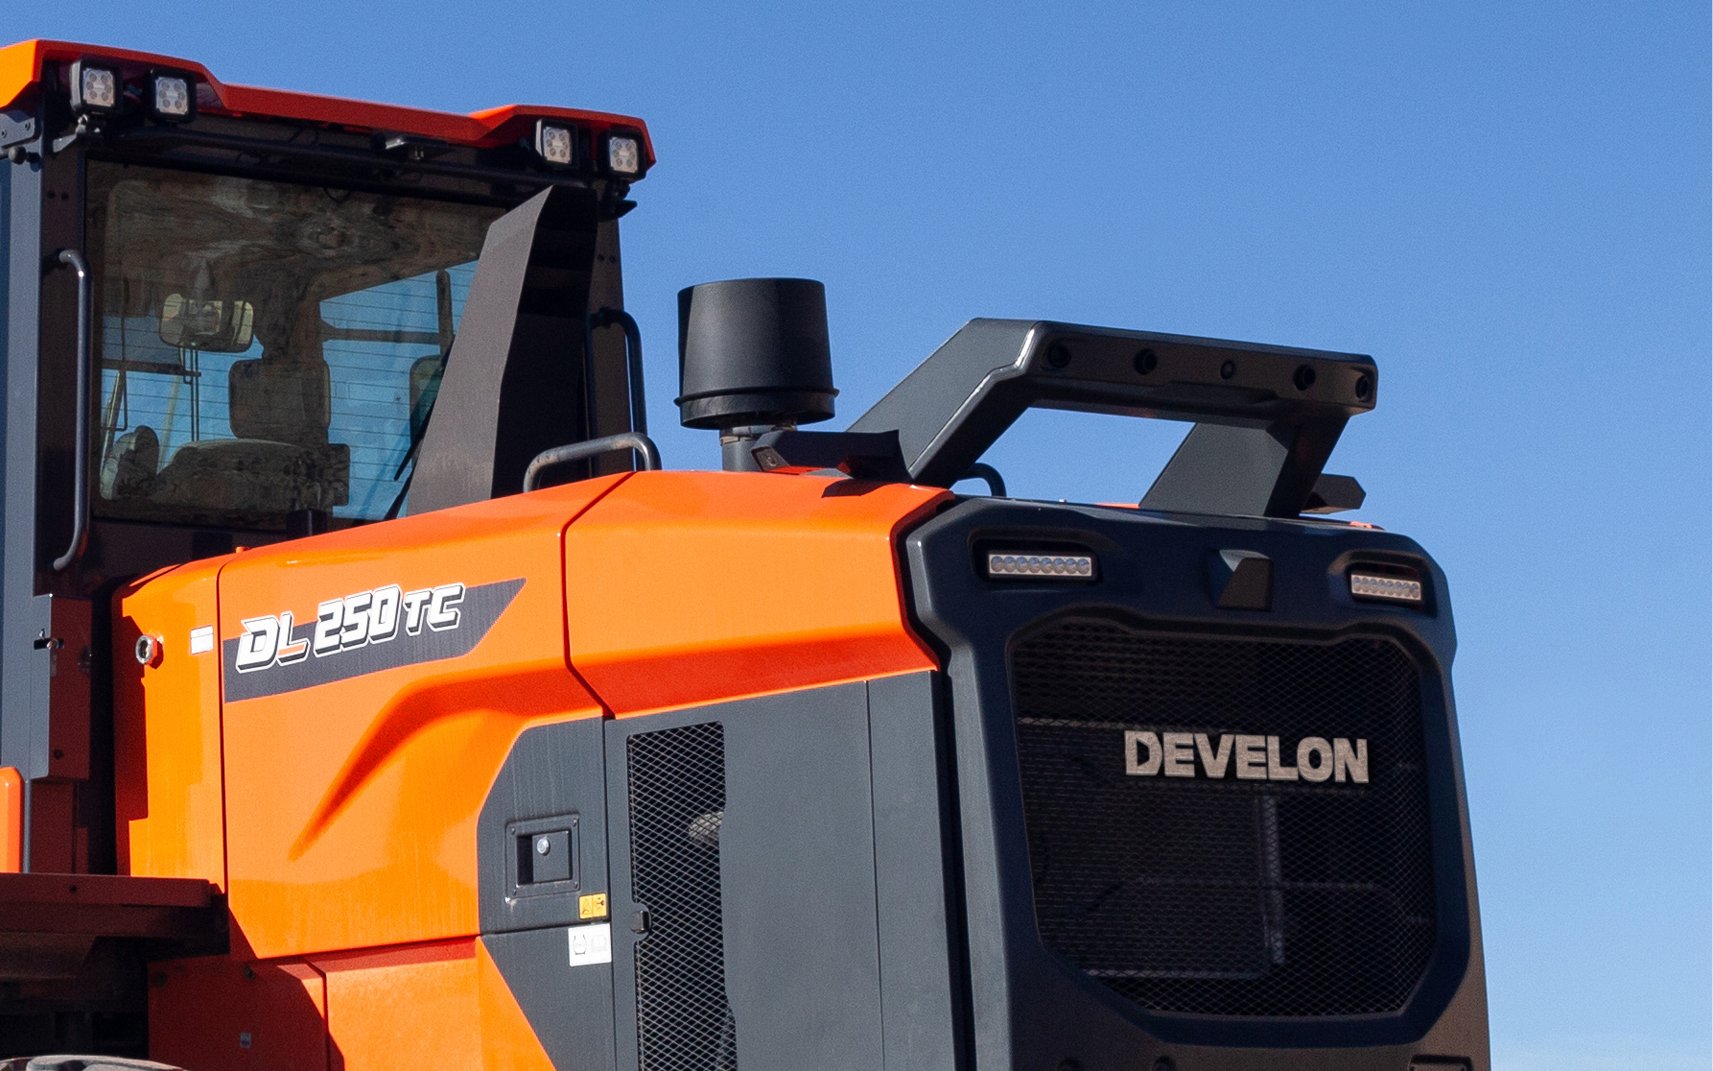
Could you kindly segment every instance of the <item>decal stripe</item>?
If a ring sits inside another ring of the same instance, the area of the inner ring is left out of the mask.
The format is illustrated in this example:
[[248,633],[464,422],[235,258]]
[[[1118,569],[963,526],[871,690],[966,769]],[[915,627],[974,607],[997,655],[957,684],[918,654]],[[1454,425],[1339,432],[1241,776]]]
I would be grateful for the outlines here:
[[[402,627],[392,639],[346,651],[336,651],[240,674],[236,669],[240,640],[233,637],[222,642],[223,698],[226,703],[287,693],[395,668],[459,657],[475,649],[524,586],[523,577],[468,588],[457,608],[461,614],[458,627],[440,631],[424,626],[417,635],[408,635]],[[313,616],[293,628],[291,640],[312,643],[317,619]]]

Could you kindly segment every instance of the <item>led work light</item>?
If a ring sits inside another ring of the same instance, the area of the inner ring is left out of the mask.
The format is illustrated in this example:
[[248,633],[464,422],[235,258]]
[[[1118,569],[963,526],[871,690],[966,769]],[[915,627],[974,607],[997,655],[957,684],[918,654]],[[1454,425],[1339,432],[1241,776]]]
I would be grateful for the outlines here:
[[73,65],[70,78],[72,106],[75,111],[92,114],[111,114],[120,110],[122,87],[117,71],[110,68],[92,65],[84,61],[79,61]]
[[606,139],[606,159],[608,170],[613,173],[625,177],[635,177],[641,174],[641,140],[632,134],[613,134]]
[[1349,576],[1349,584],[1352,595],[1361,598],[1417,604],[1423,603],[1423,586],[1420,580],[1402,577],[1352,572]]
[[575,139],[571,128],[564,126],[541,121],[536,124],[535,139],[535,150],[546,163],[560,167],[569,167],[575,162]]
[[1086,554],[1040,554],[997,551],[987,553],[987,573],[990,578],[1017,578],[1067,580],[1090,579],[1094,576],[1094,557]]
[[150,115],[157,119],[170,122],[183,122],[192,118],[195,105],[194,82],[189,76],[173,73],[157,73],[151,76],[147,98]]

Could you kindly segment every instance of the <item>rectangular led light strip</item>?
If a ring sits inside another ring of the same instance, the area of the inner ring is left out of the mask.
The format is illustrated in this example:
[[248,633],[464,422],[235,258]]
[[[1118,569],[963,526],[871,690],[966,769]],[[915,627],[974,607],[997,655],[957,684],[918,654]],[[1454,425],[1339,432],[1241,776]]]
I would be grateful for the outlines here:
[[1371,574],[1351,573],[1349,579],[1351,594],[1357,597],[1418,604],[1423,603],[1423,587],[1419,580]]
[[989,577],[1067,580],[1090,579],[1094,574],[1094,557],[1086,554],[1037,554],[997,551],[987,554],[987,572]]

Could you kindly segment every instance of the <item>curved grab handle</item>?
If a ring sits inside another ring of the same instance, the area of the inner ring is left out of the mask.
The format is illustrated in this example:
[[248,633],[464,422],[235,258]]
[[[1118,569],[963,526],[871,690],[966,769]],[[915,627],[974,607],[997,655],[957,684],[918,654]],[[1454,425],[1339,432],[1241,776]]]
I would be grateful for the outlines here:
[[643,471],[661,469],[660,455],[656,446],[644,433],[626,432],[577,443],[567,444],[541,452],[529,463],[523,478],[523,492],[537,490],[542,471],[559,464],[588,459],[621,450],[633,450],[640,454]]
[[1002,476],[995,467],[984,462],[976,462],[958,482],[962,482],[966,480],[980,480],[987,483],[991,497],[1003,498],[1007,496],[1007,489]]
[[92,363],[90,328],[92,317],[92,287],[90,266],[84,256],[75,249],[63,249],[56,256],[57,264],[71,267],[77,275],[76,376],[76,400],[73,499],[73,529],[69,548],[51,564],[55,572],[65,571],[82,556],[88,539],[89,496],[88,479],[90,435],[89,422]]
[[623,328],[626,342],[631,431],[643,435],[647,434],[643,371],[643,361],[640,329],[635,319],[622,309],[604,307],[589,315],[586,325],[585,353],[592,362],[594,331],[616,324]]

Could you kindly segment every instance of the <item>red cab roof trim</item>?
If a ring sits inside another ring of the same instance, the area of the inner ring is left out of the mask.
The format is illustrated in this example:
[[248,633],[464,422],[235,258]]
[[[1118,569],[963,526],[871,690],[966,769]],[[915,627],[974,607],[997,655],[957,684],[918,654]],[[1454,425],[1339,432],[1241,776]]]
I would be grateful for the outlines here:
[[218,104],[203,106],[204,111],[217,114],[267,117],[341,126],[361,130],[409,134],[476,148],[507,144],[527,135],[535,120],[545,118],[571,120],[600,132],[615,128],[633,129],[642,135],[646,166],[656,161],[645,122],[636,117],[556,107],[508,105],[465,115],[219,82],[202,64],[163,55],[60,41],[32,40],[0,48],[0,108],[16,104],[30,88],[40,83],[46,62],[96,59],[120,65],[128,78],[154,68],[169,68],[193,74],[209,88]]

